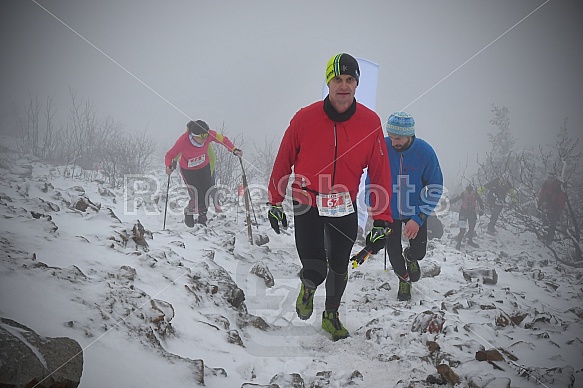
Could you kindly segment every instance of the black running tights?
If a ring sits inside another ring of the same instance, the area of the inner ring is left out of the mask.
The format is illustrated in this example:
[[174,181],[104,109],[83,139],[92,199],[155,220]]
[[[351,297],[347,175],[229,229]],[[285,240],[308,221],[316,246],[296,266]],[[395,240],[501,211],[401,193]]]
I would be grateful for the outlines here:
[[295,237],[296,246],[302,265],[300,276],[301,280],[306,286],[314,288],[326,281],[326,295],[325,310],[330,311],[337,311],[348,280],[348,265],[352,248],[357,236],[358,219],[357,218],[356,203],[354,203],[355,212],[343,217],[321,217],[315,207],[300,205],[296,205],[294,211]]

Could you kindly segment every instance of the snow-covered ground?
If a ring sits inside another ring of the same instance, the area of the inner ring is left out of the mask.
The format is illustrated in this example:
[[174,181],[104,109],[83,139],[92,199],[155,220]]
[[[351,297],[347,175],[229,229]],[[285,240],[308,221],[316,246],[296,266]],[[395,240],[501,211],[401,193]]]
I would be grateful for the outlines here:
[[[83,347],[84,366],[81,387],[190,387],[196,385],[195,360],[203,360],[205,387],[242,387],[246,382],[266,386],[273,380],[283,387],[292,385],[291,374],[299,374],[307,387],[352,385],[366,387],[422,386],[439,364],[448,364],[461,380],[460,386],[499,387],[552,387],[583,386],[582,271],[556,264],[542,244],[529,234],[520,235],[500,224],[496,237],[485,234],[485,216],[477,226],[479,248],[456,250],[453,238],[457,233],[457,212],[441,214],[446,234],[440,239],[431,241],[420,269],[427,275],[414,285],[412,303],[397,302],[397,278],[389,268],[385,273],[383,254],[376,254],[359,267],[352,269],[339,315],[352,337],[334,343],[320,327],[324,298],[324,287],[317,290],[314,315],[307,321],[298,320],[294,306],[299,289],[299,262],[294,244],[293,225],[282,235],[273,234],[264,218],[264,208],[255,203],[259,225],[252,230],[270,237],[264,246],[249,245],[242,209],[236,207],[211,215],[208,227],[187,228],[182,221],[182,202],[170,207],[163,231],[165,178],[162,168],[151,177],[152,186],[137,193],[78,178],[63,177],[63,169],[43,164],[31,158],[14,159],[6,155],[0,162],[0,317],[12,319],[47,337],[71,337]],[[477,351],[498,349],[504,359],[500,361],[477,361]],[[138,221],[143,227],[147,248],[132,239]],[[92,201],[84,212],[72,207],[81,196]],[[224,292],[238,288],[244,292],[244,303]],[[253,272],[258,269],[273,276],[274,286]],[[482,274],[497,273],[496,284],[484,283]],[[436,332],[424,330],[430,320],[444,327]],[[180,185],[175,173],[172,187]]]

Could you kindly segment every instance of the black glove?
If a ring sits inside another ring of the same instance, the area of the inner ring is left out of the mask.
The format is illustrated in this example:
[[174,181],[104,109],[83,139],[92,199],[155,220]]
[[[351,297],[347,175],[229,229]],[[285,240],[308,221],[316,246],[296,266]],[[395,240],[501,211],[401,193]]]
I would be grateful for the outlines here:
[[171,174],[176,168],[177,166],[177,160],[172,160],[172,162],[170,166],[167,166],[168,172],[169,170]]
[[380,220],[374,220],[373,227],[367,235],[366,239],[366,243],[367,247],[371,246],[371,253],[375,254],[383,248],[385,247],[386,238],[392,231],[389,227],[389,222]]
[[280,230],[279,223],[280,221],[284,228],[287,228],[288,224],[286,216],[281,205],[276,205],[270,204],[270,208],[268,212],[268,218],[270,222],[271,226],[277,234],[280,234]]

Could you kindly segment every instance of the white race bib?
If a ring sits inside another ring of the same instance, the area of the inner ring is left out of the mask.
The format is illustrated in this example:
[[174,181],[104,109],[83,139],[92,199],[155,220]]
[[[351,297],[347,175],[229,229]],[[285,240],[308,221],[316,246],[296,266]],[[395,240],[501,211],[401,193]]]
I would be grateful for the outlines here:
[[188,159],[188,168],[192,168],[200,165],[205,162],[206,158],[206,154],[203,154],[199,156],[191,159]]
[[323,194],[319,194],[316,196],[319,215],[327,217],[342,217],[355,212],[354,209],[349,192],[343,192],[341,193]]
[[466,220],[459,220],[458,223],[459,228],[462,229],[467,229],[468,223],[468,221]]

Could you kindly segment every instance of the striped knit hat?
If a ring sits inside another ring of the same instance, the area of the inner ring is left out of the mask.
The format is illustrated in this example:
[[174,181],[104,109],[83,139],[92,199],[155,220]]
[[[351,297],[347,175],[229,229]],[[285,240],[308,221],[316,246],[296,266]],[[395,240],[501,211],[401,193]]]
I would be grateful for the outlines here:
[[415,136],[415,122],[413,117],[404,112],[395,112],[389,116],[387,123],[386,128],[387,133],[399,136]]
[[340,75],[349,75],[353,76],[356,80],[358,85],[360,73],[358,63],[356,59],[350,55],[345,53],[341,53],[332,57],[328,62],[326,69],[326,84],[328,84],[333,77]]

